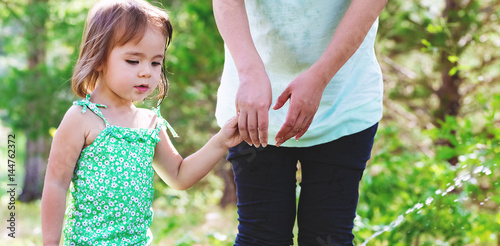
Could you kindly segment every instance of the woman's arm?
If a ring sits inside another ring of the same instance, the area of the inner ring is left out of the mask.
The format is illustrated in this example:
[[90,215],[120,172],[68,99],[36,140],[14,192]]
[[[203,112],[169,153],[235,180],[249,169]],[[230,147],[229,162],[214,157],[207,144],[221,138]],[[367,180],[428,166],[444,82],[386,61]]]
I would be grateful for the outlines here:
[[238,132],[237,125],[239,119],[235,116],[229,120],[221,130],[214,136],[198,151],[184,159],[178,153],[168,137],[167,133],[163,128],[160,132],[160,137],[161,141],[157,144],[155,151],[155,162],[154,166],[156,171],[163,180],[170,186],[175,189],[182,190],[189,188],[209,173],[218,162],[227,152],[229,148],[234,146],[243,141]]
[[68,110],[61,123],[53,139],[45,179],[41,203],[41,214],[43,242],[44,245],[59,245],[61,237],[66,201],[67,192],[76,163],[85,141],[83,127],[82,115],[79,108],[74,106]]
[[289,111],[285,122],[276,136],[277,147],[295,135],[297,140],[306,132],[310,125],[318,108],[323,91],[332,78],[357,50],[365,38],[368,32],[386,4],[387,0],[353,0],[341,21],[335,33],[326,49],[317,61],[308,69],[303,72],[293,81],[289,85],[285,90],[278,98],[276,103],[273,107],[275,110],[280,108],[290,99]]
[[215,19],[220,33],[226,45],[229,50],[237,68],[239,77],[239,87],[236,96],[236,110],[240,115],[238,123],[240,134],[247,143],[257,146],[261,145],[266,146],[268,141],[268,113],[272,100],[272,94],[271,85],[263,63],[258,53],[251,37],[249,25],[244,2],[243,0],[213,0],[213,7]]

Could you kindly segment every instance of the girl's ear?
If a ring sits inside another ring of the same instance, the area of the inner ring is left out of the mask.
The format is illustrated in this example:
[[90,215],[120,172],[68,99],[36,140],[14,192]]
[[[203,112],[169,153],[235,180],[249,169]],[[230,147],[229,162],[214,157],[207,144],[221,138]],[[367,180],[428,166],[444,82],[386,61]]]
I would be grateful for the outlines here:
[[104,71],[106,65],[105,62],[101,62],[96,68],[95,71],[99,73],[102,72],[103,72],[103,69]]
[[98,67],[97,65],[96,71],[98,72],[102,72],[104,68],[104,64],[102,62]]

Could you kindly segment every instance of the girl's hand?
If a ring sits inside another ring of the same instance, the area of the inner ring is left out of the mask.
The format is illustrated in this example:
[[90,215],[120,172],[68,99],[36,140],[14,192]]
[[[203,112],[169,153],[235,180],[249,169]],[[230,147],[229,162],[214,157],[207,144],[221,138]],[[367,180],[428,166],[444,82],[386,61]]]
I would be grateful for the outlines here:
[[290,104],[285,122],[277,134],[275,140],[278,147],[287,140],[294,136],[296,140],[303,136],[310,126],[317,111],[325,88],[328,83],[325,78],[313,70],[312,69],[308,69],[295,78],[278,98],[276,103],[273,107],[274,111],[280,108],[290,99]]
[[234,116],[229,120],[228,120],[222,128],[219,133],[221,135],[222,139],[221,143],[222,143],[223,147],[228,148],[234,147],[243,141],[243,139],[240,134],[238,130],[238,115],[235,116]]

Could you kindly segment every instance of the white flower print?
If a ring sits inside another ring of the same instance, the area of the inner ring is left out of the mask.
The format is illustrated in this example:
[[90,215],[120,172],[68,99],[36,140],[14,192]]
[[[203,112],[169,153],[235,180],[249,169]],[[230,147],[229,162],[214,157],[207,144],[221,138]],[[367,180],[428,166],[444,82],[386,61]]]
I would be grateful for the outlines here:
[[[151,207],[154,189],[152,183],[153,171],[151,162],[158,137],[158,132],[153,129],[146,130],[142,129],[132,129],[111,126],[107,123],[106,128],[93,143],[91,147],[83,149],[72,177],[71,194],[64,231],[65,239],[65,245],[72,245],[82,244],[86,239],[89,245],[98,244],[94,241],[97,237],[104,241],[99,241],[99,245],[121,245],[125,242],[143,242],[138,245],[144,245],[150,238],[146,236],[152,219]],[[108,236],[120,231],[120,239]],[[99,109],[95,107],[92,111],[98,115]],[[94,105],[88,101],[89,105]],[[81,226],[84,222],[86,226]]]

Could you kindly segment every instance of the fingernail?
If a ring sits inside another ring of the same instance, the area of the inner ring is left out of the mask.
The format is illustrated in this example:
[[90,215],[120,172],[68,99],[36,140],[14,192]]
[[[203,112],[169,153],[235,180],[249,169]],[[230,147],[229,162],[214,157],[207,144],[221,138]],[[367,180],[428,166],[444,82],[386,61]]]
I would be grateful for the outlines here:
[[267,143],[263,143],[262,146],[263,148],[267,147]]

